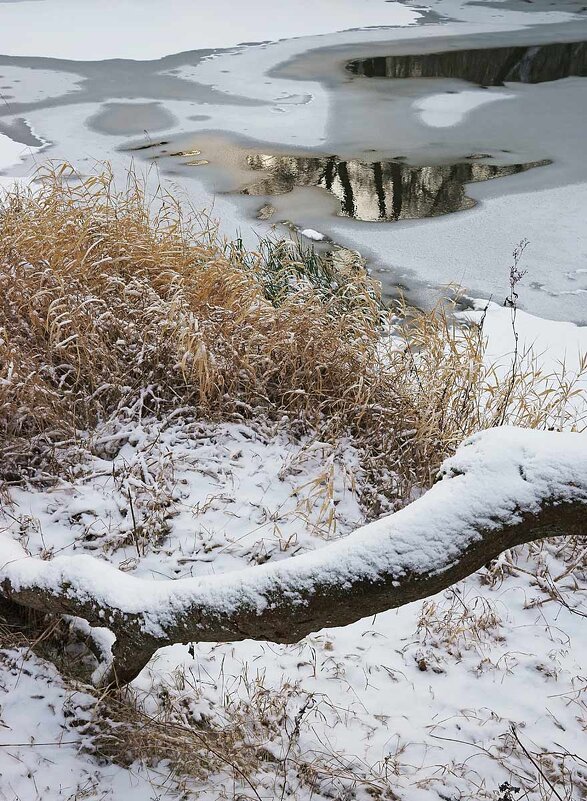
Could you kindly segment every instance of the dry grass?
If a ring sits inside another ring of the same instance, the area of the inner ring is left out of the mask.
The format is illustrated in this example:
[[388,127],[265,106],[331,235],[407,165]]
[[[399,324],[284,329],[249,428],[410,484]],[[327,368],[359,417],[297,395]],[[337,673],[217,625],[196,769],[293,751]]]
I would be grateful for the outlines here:
[[[500,633],[501,620],[495,605],[483,597],[463,593],[463,589],[456,587],[447,591],[440,601],[432,599],[424,602],[421,608],[418,623],[418,630],[423,645],[441,649],[445,654],[460,660],[464,651],[473,650],[483,656],[483,645],[487,641],[503,639]],[[422,671],[426,669],[425,657],[419,666]]]
[[[296,243],[263,239],[255,252],[220,238],[208,221],[182,210],[173,198],[161,192],[149,201],[140,181],[131,174],[124,189],[117,189],[110,170],[80,181],[68,164],[40,171],[35,191],[19,190],[7,195],[0,207],[0,441],[3,479],[16,481],[38,469],[60,470],[59,460],[51,461],[65,442],[88,441],[97,422],[167,414],[214,419],[263,416],[290,418],[292,427],[312,428],[326,442],[350,435],[361,451],[375,490],[367,501],[375,513],[433,481],[439,464],[469,432],[504,421],[526,426],[573,425],[564,409],[574,385],[562,375],[546,382],[529,355],[519,358],[508,382],[483,364],[484,343],[482,329],[456,327],[445,305],[427,314],[407,309],[384,309],[377,286],[359,262],[350,264],[320,256]],[[402,341],[384,335],[392,324]]]
[[[391,789],[391,783],[383,783],[368,763],[326,750],[315,751],[303,743],[304,732],[328,719],[333,725],[343,723],[342,714],[326,697],[306,691],[299,682],[273,687],[259,671],[250,676],[245,666],[236,684],[227,676],[221,706],[214,704],[207,709],[202,694],[203,678],[197,669],[180,668],[170,676],[169,685],[158,682],[147,692],[139,693],[128,688],[124,694],[104,696],[97,705],[94,720],[87,728],[95,755],[120,764],[142,763],[159,769],[162,776],[191,791],[197,798],[199,784],[205,794],[213,788],[215,799],[251,799],[332,798],[351,799],[364,796],[397,801],[398,797]],[[164,759],[165,771],[160,771]],[[215,781],[211,788],[210,775]]]
[[298,254],[282,246],[279,256],[288,285],[277,291],[265,278],[267,254],[249,254],[216,238],[213,229],[195,230],[196,220],[185,218],[171,197],[160,197],[157,209],[148,206],[141,185],[132,179],[124,191],[116,192],[109,172],[81,183],[73,181],[70,168],[42,172],[38,192],[9,194],[0,213],[0,288],[4,301],[0,315],[2,382],[0,412],[2,432],[14,450],[4,456],[31,459],[37,450],[118,414],[139,416],[188,406],[199,415],[222,418],[236,411],[263,407],[266,411],[316,417],[325,407],[340,405],[337,391],[365,372],[365,355],[376,342],[377,302],[366,302],[369,280],[363,271],[342,290],[324,299],[306,280],[289,289],[289,268]]

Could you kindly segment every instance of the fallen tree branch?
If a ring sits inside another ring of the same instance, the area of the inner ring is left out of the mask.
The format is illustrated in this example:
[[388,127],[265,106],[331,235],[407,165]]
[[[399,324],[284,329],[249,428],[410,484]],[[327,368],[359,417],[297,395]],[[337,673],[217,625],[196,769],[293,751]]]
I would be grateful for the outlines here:
[[78,616],[95,626],[107,627],[115,633],[113,678],[119,685],[132,681],[159,647],[175,643],[253,639],[290,643],[324,627],[346,625],[364,617],[435,594],[477,570],[507,548],[546,537],[587,534],[587,434],[549,432],[503,427],[482,432],[467,440],[443,466],[440,480],[429,492],[399,512],[362,527],[347,538],[302,556],[222,575],[169,581],[149,581],[121,572],[108,563],[89,556],[63,556],[47,561],[27,556],[19,544],[5,536],[0,539],[0,592],[12,602],[41,611]]

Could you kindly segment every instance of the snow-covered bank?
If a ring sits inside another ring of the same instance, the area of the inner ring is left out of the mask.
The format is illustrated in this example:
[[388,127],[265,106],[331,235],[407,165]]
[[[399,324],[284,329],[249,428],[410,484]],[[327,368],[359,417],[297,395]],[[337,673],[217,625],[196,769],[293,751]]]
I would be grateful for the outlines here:
[[[4,134],[0,133],[0,173],[5,170],[14,166],[32,156],[37,152],[39,148],[27,146],[14,141]],[[0,174],[0,189],[5,188],[9,188],[20,179],[5,177]]]
[[517,308],[514,319],[511,308],[493,302],[487,303],[481,300],[474,300],[474,311],[461,312],[458,317],[479,323],[483,318],[483,326],[487,341],[486,360],[490,363],[501,363],[512,355],[516,345],[515,331],[518,335],[518,349],[521,353],[531,349],[539,360],[543,370],[549,373],[558,371],[564,365],[571,371],[576,371],[579,367],[582,357],[587,356],[587,326],[579,326],[569,322],[549,320],[529,314]]
[[[96,734],[112,727],[96,709],[93,692],[64,682],[50,665],[33,656],[27,646],[0,651],[0,800],[71,801],[84,793],[92,801],[122,797],[131,801],[174,799],[180,791],[204,801],[245,798],[252,785],[261,798],[308,801],[339,797],[367,801],[376,795],[410,801],[440,801],[452,796],[496,801],[504,781],[538,794],[543,771],[567,801],[582,801],[587,784],[580,755],[586,708],[583,669],[587,655],[584,635],[585,548],[578,540],[532,545],[503,555],[457,586],[426,601],[363,620],[344,628],[323,630],[292,646],[253,642],[169,647],[159,651],[132,685],[142,717],[139,742],[153,718],[167,727],[180,726],[192,759],[163,764],[115,722],[133,761],[130,768],[113,764],[97,745]],[[116,566],[132,589],[126,599],[141,602],[133,575],[148,581],[150,605],[169,578],[197,577],[198,592],[211,581],[228,587],[243,567],[270,573],[301,553],[312,563],[333,537],[345,535],[365,520],[358,500],[363,480],[353,447],[292,439],[283,426],[144,422],[95,434],[94,450],[101,454],[77,459],[70,475],[51,487],[12,488],[0,536],[13,535],[16,554],[23,547],[42,558],[89,555],[114,577]],[[587,451],[580,445],[584,435],[566,434],[562,455],[549,446],[558,435],[548,432],[519,432],[504,429],[476,439],[448,464],[457,475],[437,487],[461,486],[472,472],[475,504],[484,502],[492,520],[538,488],[551,492],[567,476],[576,491]],[[491,306],[486,315],[490,346],[507,364],[511,354],[506,333],[511,310]],[[450,520],[464,521],[472,510],[459,491],[448,494],[447,512],[434,515],[434,523],[451,530]],[[541,323],[518,311],[525,345],[534,340]],[[210,767],[210,751],[229,739],[222,766]],[[490,469],[474,474],[484,446]],[[417,550],[403,543],[401,557],[413,562]],[[421,544],[432,554],[427,527]],[[464,314],[478,321],[481,308]],[[560,351],[544,364],[556,365]],[[553,341],[560,325],[551,322]]]
[[514,357],[517,348],[518,359],[529,367],[532,363],[541,374],[544,387],[557,385],[559,376],[565,375],[565,380],[573,382],[574,392],[569,402],[578,418],[587,421],[587,326],[578,326],[569,322],[549,320],[531,315],[519,309],[513,315],[513,309],[494,303],[477,300],[473,302],[474,310],[462,312],[456,315],[461,319],[479,323],[483,320],[483,331],[486,338],[485,360],[488,365],[494,366],[498,374],[504,379],[511,370]]

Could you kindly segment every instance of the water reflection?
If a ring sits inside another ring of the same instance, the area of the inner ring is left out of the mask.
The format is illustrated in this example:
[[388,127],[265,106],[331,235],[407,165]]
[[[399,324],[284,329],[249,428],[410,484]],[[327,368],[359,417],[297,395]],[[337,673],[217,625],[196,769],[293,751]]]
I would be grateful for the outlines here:
[[484,86],[499,86],[507,82],[537,83],[556,80],[571,76],[587,76],[587,42],[575,42],[530,46],[473,49],[415,55],[394,55],[353,60],[347,64],[347,70],[354,74],[369,77],[384,77],[400,79],[437,77],[462,79]]
[[252,154],[246,160],[249,168],[265,172],[263,178],[241,190],[244,194],[265,196],[283,194],[291,191],[296,187],[322,187],[340,199],[340,215],[365,221],[389,221],[434,217],[472,207],[476,202],[465,195],[465,184],[507,176],[550,163],[543,161],[501,166],[465,160],[451,165],[413,166],[394,161],[367,162],[358,160],[341,160],[335,156],[323,157],[286,156],[267,154]]

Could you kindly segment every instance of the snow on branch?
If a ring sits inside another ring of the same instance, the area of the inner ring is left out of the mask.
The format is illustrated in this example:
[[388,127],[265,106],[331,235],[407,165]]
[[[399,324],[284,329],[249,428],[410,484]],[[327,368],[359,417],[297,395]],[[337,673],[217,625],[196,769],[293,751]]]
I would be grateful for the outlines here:
[[507,548],[553,535],[587,535],[587,433],[565,433],[501,427],[476,434],[462,444],[455,455],[444,463],[440,480],[429,492],[402,510],[357,529],[351,536],[310,553],[279,562],[214,576],[154,582],[123,573],[105,561],[89,556],[63,556],[46,561],[28,556],[17,542],[4,535],[0,539],[0,588],[3,596],[18,605],[83,618],[92,625],[111,628],[117,639],[113,649],[115,678],[119,684],[132,680],[160,646],[181,642],[254,639],[288,643],[327,626],[337,626],[435,594],[475,571]]

